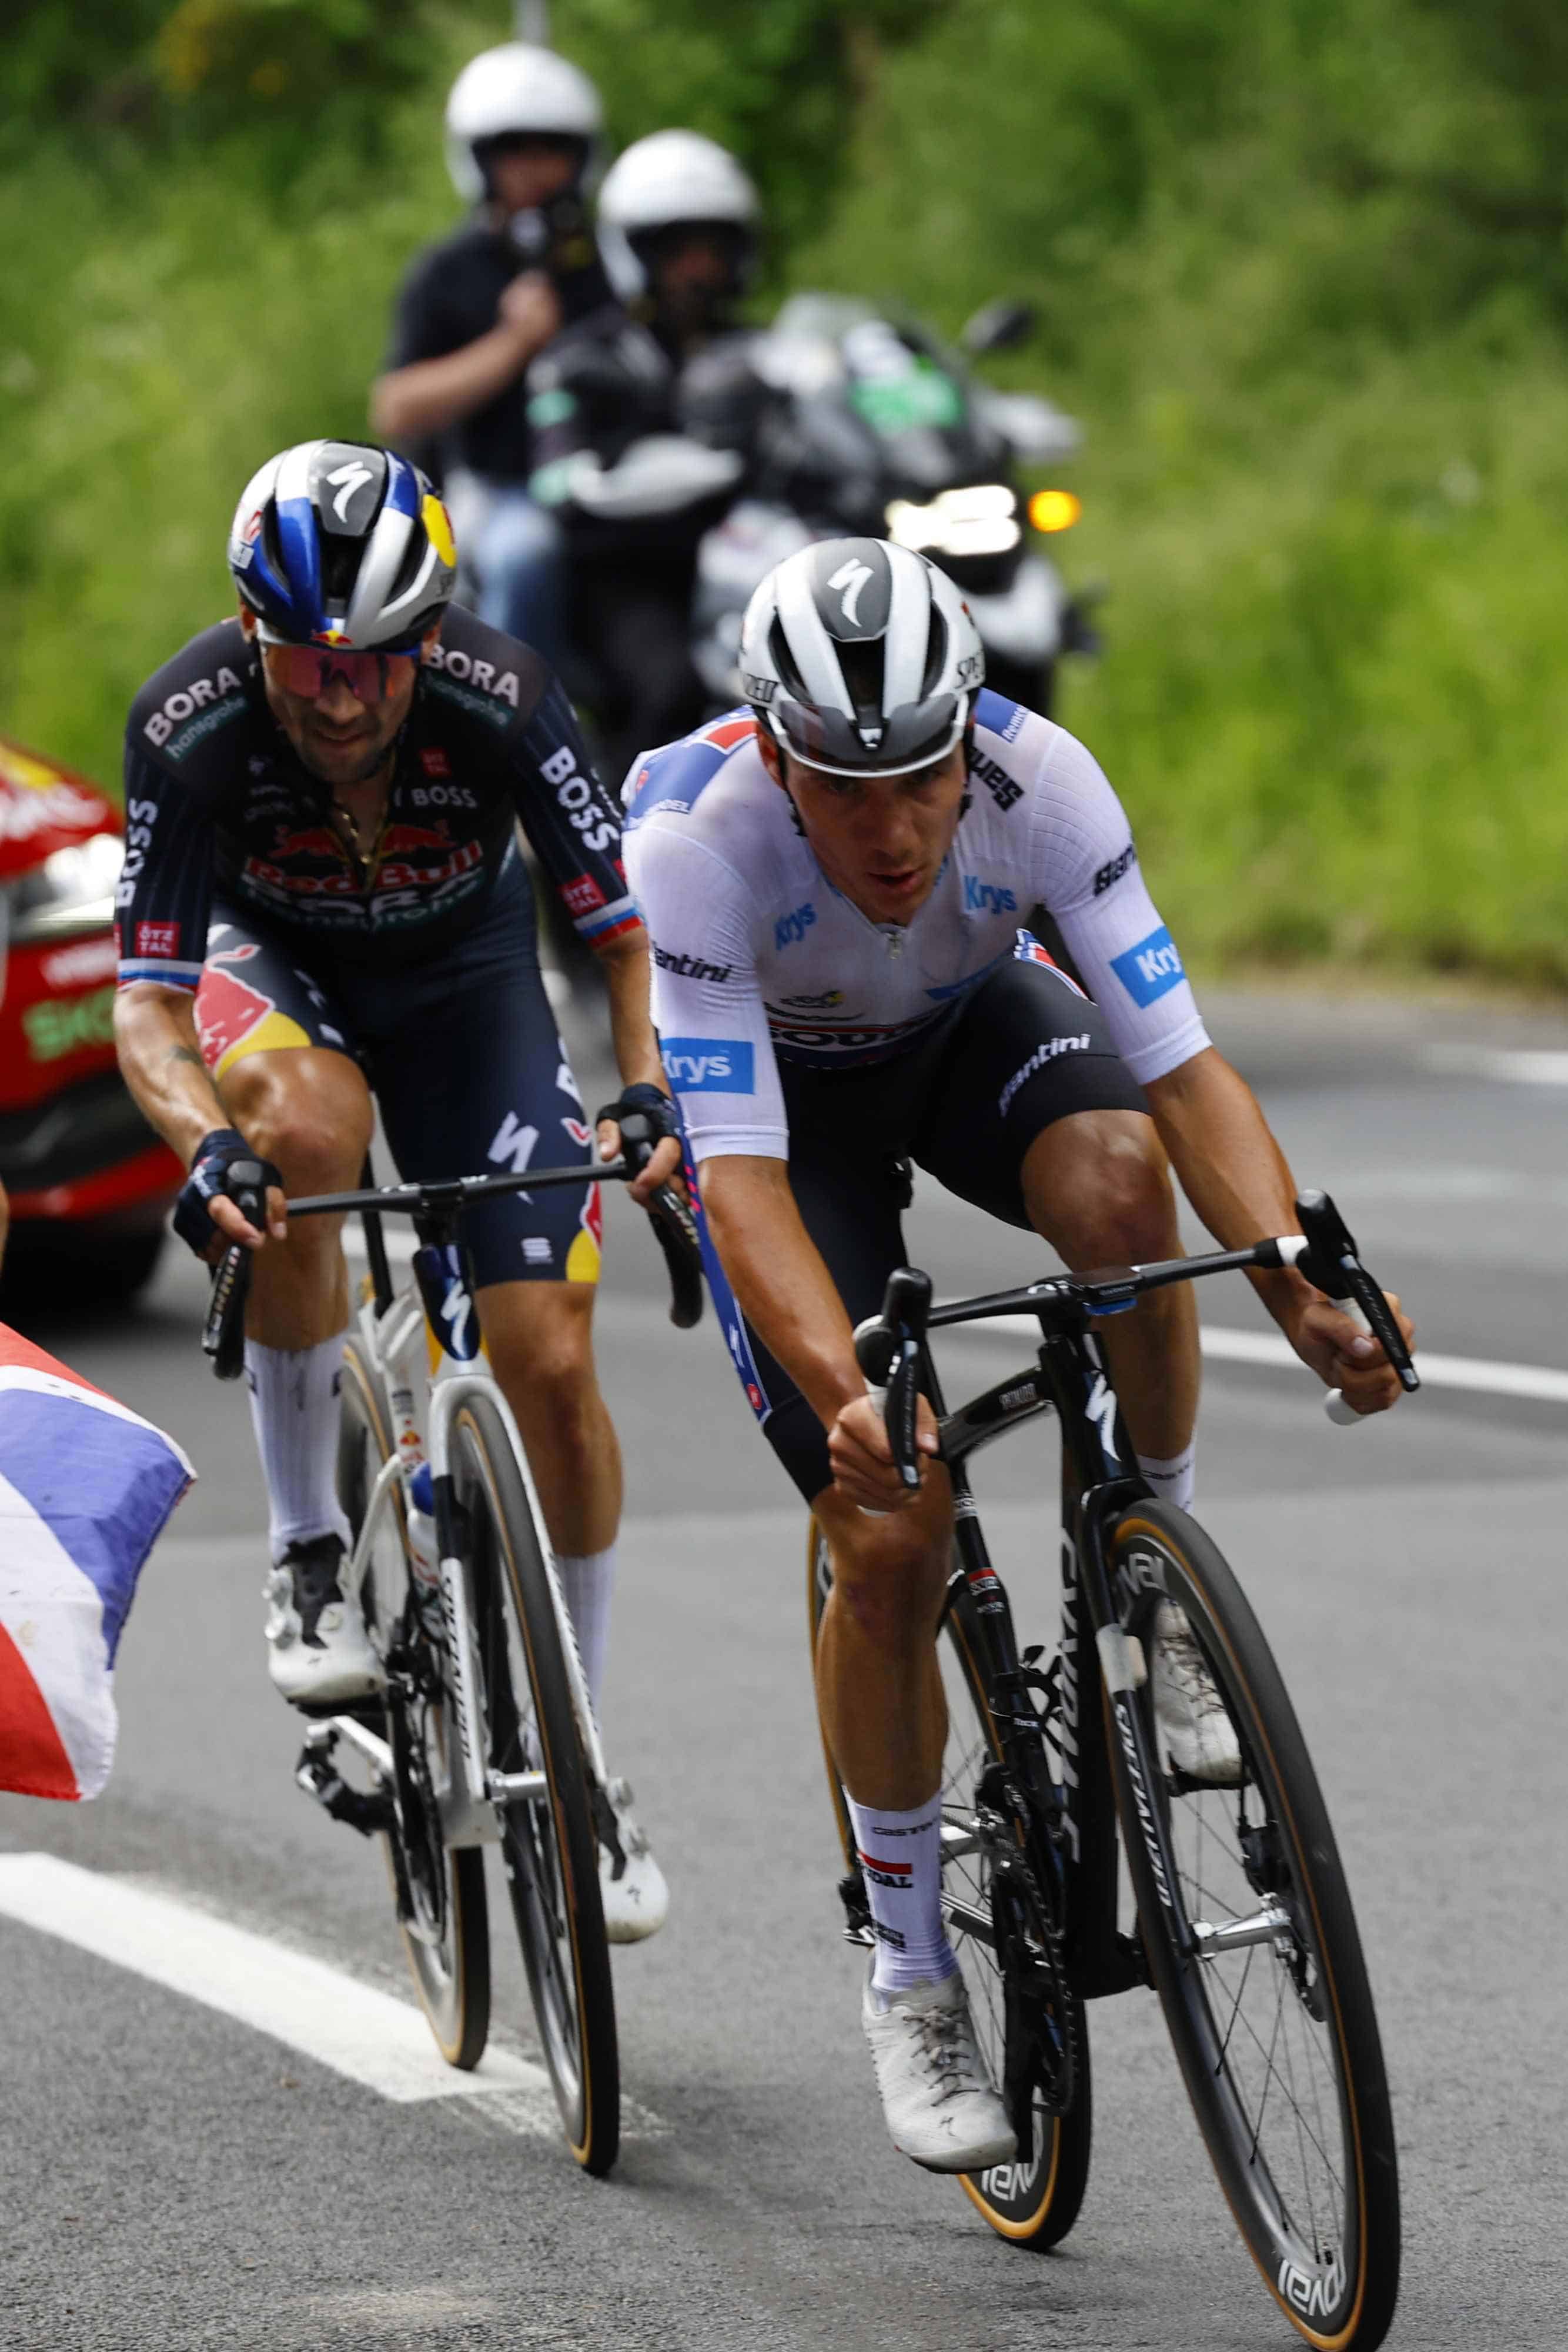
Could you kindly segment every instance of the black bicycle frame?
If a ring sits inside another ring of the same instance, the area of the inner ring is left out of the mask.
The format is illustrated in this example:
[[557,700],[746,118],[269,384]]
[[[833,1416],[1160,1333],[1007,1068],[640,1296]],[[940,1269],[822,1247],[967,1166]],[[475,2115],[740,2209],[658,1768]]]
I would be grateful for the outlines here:
[[[942,1450],[954,1486],[958,1567],[982,1654],[978,1662],[1009,1776],[1050,1827],[1063,1885],[1064,1950],[1071,1979],[1082,1999],[1103,1997],[1148,1980],[1140,1946],[1117,1927],[1117,1822],[1106,1744],[1107,1710],[1095,1702],[1105,1675],[1098,1636],[1107,1625],[1118,1626],[1105,1557],[1105,1533],[1130,1504],[1149,1498],[1094,1338],[1081,1328],[1078,1309],[1054,1315],[1044,1307],[1035,1367],[999,1381],[955,1413],[946,1413],[928,1348],[922,1369],[941,1423]],[[1053,1735],[1061,1755],[1061,1786],[1045,1792],[1035,1787],[1042,1751],[1033,1695],[1041,1679],[1019,1654],[1010,1605],[988,1556],[966,1465],[967,1456],[1025,1422],[1054,1409],[1062,1432],[1061,1633]],[[1110,1695],[1112,1720],[1145,1786],[1157,1786],[1137,1713]],[[1164,1842],[1154,1807],[1147,1819]]]

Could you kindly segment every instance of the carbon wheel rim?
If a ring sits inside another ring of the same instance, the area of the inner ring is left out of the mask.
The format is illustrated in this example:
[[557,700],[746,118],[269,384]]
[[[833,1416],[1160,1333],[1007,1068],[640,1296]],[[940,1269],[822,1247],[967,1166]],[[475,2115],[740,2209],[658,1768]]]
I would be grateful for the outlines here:
[[[1359,2300],[1363,2253],[1361,2162],[1338,2002],[1293,1820],[1263,1732],[1237,1685],[1236,1672],[1199,1604],[1186,1612],[1239,1741],[1244,1776],[1238,1788],[1204,1787],[1173,1775],[1156,1727],[1154,1735],[1165,1770],[1156,1796],[1176,1874],[1172,1893],[1182,1918],[1233,1933],[1278,1914],[1279,1934],[1205,1957],[1167,1957],[1201,2053],[1204,2095],[1229,2145],[1221,2177],[1244,2232],[1283,2308],[1312,2342],[1331,2345],[1347,2338]],[[1150,1651],[1155,1601],[1139,1606],[1130,1623]],[[1180,1572],[1170,1580],[1173,1595],[1186,1584],[1186,1564],[1161,1540],[1160,1549]]]

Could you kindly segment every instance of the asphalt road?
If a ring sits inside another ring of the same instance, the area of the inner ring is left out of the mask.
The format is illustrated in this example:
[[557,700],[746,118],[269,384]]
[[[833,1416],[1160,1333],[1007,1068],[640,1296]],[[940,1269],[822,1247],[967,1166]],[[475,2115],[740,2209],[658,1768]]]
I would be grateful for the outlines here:
[[[666,1931],[615,1961],[631,2133],[612,2181],[585,2181],[528,2100],[505,2093],[394,2104],[260,2032],[62,1940],[0,1916],[0,2346],[40,2347],[1242,2347],[1292,2341],[1243,2256],[1189,2117],[1152,1995],[1094,2009],[1095,2168],[1080,2225],[1058,2257],[1021,2255],[992,2236],[955,2188],[916,2172],[885,2145],[857,2021],[858,1962],[837,1940],[834,1852],[805,1667],[801,1521],[737,1393],[712,1324],[684,1337],[664,1320],[656,1253],[618,1201],[599,1326],[601,1369],[628,1454],[630,1499],[605,1719],[612,1760],[633,1778],[674,1894]],[[1431,1391],[1375,1428],[1332,1431],[1303,1373],[1218,1364],[1207,1375],[1198,1507],[1249,1588],[1295,1696],[1341,1837],[1379,2002],[1400,2134],[1406,2214],[1405,2293],[1393,2340],[1415,2348],[1559,2347],[1565,2335],[1563,1674],[1568,1667],[1568,1417],[1562,1406]],[[267,1685],[261,1637],[262,1496],[243,1399],[210,1382],[195,1349],[202,1277],[171,1255],[149,1301],[113,1328],[56,1327],[37,1336],[181,1438],[202,1475],[146,1575],[120,1655],[120,1758],[108,1795],[81,1810],[0,1799],[0,1843],[154,1886],[397,1994],[404,1985],[381,1857],[294,1790],[297,1727]],[[1216,1034],[1259,1084],[1301,1178],[1334,1192],[1378,1275],[1402,1291],[1431,1348],[1564,1368],[1568,1091],[1492,1056],[1568,1049],[1564,1026],[1431,1009],[1222,999],[1208,1005]],[[1052,1447],[1027,1437],[985,1459],[988,1521],[1028,1639],[1051,1630]],[[925,1188],[911,1218],[912,1254],[947,1289],[997,1286],[1042,1255]],[[497,2042],[526,2055],[532,2037],[497,1877]],[[946,1353],[953,1392],[1007,1368],[1006,1342],[970,1337]],[[1260,1328],[1240,1279],[1208,1287],[1210,1322]]]

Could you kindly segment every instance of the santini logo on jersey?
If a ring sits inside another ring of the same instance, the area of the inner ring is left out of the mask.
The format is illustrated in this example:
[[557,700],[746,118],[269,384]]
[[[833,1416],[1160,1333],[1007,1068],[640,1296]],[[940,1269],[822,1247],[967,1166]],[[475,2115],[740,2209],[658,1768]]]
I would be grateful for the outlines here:
[[964,877],[964,900],[966,911],[987,913],[1016,912],[1018,901],[1012,889],[996,884],[982,882],[973,876],[967,874]]
[[1135,1003],[1145,1008],[1183,982],[1186,976],[1178,950],[1166,928],[1163,926],[1112,961],[1112,967]]
[[667,952],[655,944],[653,949],[653,960],[660,968],[679,976],[714,982],[722,982],[728,980],[733,970],[733,965],[719,965],[690,954]]
[[754,1050],[751,1042],[695,1037],[674,1037],[662,1040],[661,1051],[664,1068],[673,1087],[682,1095],[704,1091],[751,1095],[754,1091]]
[[1130,840],[1121,853],[1096,871],[1093,881],[1093,895],[1098,898],[1118,882],[1136,861],[1137,854],[1134,844]]
[[817,919],[814,906],[809,901],[775,921],[774,932],[776,950],[781,950],[802,940],[807,930],[814,925]]

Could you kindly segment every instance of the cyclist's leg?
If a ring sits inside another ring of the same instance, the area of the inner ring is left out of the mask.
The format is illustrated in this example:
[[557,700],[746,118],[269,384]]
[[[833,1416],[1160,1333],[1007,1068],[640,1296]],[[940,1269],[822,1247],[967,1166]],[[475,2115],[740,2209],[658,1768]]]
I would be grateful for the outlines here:
[[[1120,1061],[1099,1010],[1052,966],[1015,957],[975,992],[952,1032],[944,1070],[915,1145],[915,1158],[950,1189],[1008,1222],[1039,1231],[1071,1268],[1142,1262],[1181,1254],[1176,1204],[1166,1156],[1140,1089]],[[1097,1328],[1140,1461],[1173,1499],[1185,1502],[1190,1484],[1190,1456],[1198,1389],[1196,1308],[1189,1286],[1152,1292],[1128,1313],[1102,1320]]]
[[[1099,1011],[1055,968],[1026,957],[1010,961],[977,991],[957,1024],[943,1079],[915,1149],[918,1159],[953,1190],[1017,1225],[1033,1225],[1071,1267],[1142,1262],[1182,1254],[1166,1158],[1139,1090],[1117,1057]],[[1126,1314],[1103,1319],[1097,1328],[1141,1469],[1156,1493],[1186,1508],[1192,1500],[1199,1368],[1196,1308],[1189,1285],[1152,1292]],[[1162,1613],[1152,1664],[1157,1706],[1173,1758],[1188,1772],[1220,1783],[1232,1780],[1240,1768],[1234,1734],[1180,1610]]]
[[[890,1832],[913,1853],[910,1822],[934,1813],[946,1731],[945,1706],[935,1646],[952,1533],[952,1495],[945,1473],[934,1466],[916,1504],[878,1518],[845,1501],[831,1483],[825,1429],[788,1375],[741,1318],[720,1276],[714,1296],[742,1382],[775,1452],[826,1533],[833,1562],[833,1589],[821,1618],[816,1650],[818,1698],[823,1735],[852,1807],[879,1807],[896,1815]],[[894,1164],[904,1107],[918,1096],[924,1057],[914,1054],[862,1074],[823,1078],[787,1069],[784,1082],[791,1139],[790,1183],[803,1223],[854,1323],[879,1308],[887,1276],[905,1257],[899,1214],[907,1197],[904,1171]],[[905,1948],[927,1975],[946,1976],[953,1965],[940,1925],[936,1867],[900,1885],[896,1872],[871,1883],[874,1915],[883,1932],[878,1973],[891,1982],[899,1971],[893,1954]],[[913,1894],[923,1924],[899,1918]]]
[[[380,1680],[355,1600],[343,1590],[340,1575],[348,1530],[336,1491],[338,1399],[349,1301],[339,1218],[295,1221],[285,1244],[269,1243],[254,1261],[246,1324],[246,1371],[258,1446],[268,1489],[273,1574],[268,1582],[271,1675],[285,1696],[334,1701],[358,1695]],[[337,1010],[281,940],[230,908],[217,909],[195,1010],[201,1047],[230,1118],[260,1155],[275,1162],[292,1194],[350,1188],[357,1182],[373,1124],[370,1094]]]

